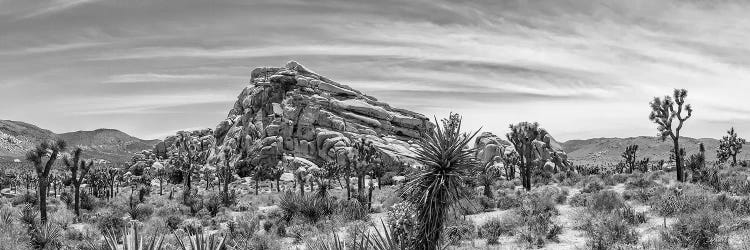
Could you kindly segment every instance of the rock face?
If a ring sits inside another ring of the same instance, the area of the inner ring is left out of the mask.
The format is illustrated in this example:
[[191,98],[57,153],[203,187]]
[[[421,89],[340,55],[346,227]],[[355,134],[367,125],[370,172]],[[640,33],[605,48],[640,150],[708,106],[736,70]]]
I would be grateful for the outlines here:
[[[319,159],[344,163],[350,158],[352,142],[361,138],[370,139],[383,155],[383,161],[409,161],[408,157],[402,156],[411,154],[409,141],[418,137],[425,131],[433,126],[426,117],[420,114],[392,107],[345,85],[333,81],[309,70],[292,60],[284,67],[264,67],[254,69],[251,74],[251,84],[242,90],[228,116],[216,126],[213,135],[216,139],[216,147],[208,162],[218,162],[223,160],[222,154],[226,151],[239,152],[252,158],[254,163],[272,164],[281,160],[283,155],[314,160]],[[236,160],[241,154],[235,153],[232,160]]]
[[[477,150],[476,156],[479,161],[484,164],[492,163],[496,165],[502,164],[504,159],[509,155],[517,153],[512,144],[503,138],[497,136],[490,132],[484,132],[476,138],[475,143]],[[536,148],[535,157],[543,164],[547,165],[552,164],[559,169],[569,167],[570,163],[568,162],[567,155],[560,144],[551,136],[548,133],[543,140],[536,140],[534,144]]]

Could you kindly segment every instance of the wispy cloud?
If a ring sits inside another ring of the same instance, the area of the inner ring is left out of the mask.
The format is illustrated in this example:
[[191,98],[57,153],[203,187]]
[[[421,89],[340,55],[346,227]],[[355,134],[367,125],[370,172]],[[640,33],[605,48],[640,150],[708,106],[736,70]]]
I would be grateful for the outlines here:
[[171,74],[149,73],[140,73],[138,74],[124,74],[111,76],[103,82],[106,83],[129,83],[152,82],[167,82],[184,81],[207,80],[228,80],[245,79],[250,77],[244,76],[225,75],[213,74]]
[[100,1],[102,0],[55,0],[33,11],[22,16],[22,19],[31,18],[35,17],[54,13],[66,10],[67,9],[73,8],[77,6],[93,2]]
[[[0,108],[0,116],[70,128],[82,123],[125,125],[140,134],[151,135],[182,127],[214,126],[234,100],[254,67],[279,65],[294,59],[323,75],[368,93],[383,101],[432,116],[455,110],[465,115],[466,125],[502,133],[510,122],[534,119],[563,140],[578,137],[652,135],[655,128],[647,119],[650,98],[671,93],[673,88],[687,88],[696,112],[687,136],[715,137],[723,133],[723,128],[743,118],[750,107],[743,101],[750,90],[750,53],[745,44],[750,38],[750,19],[744,17],[750,10],[748,1],[614,0],[497,1],[399,0],[368,1],[328,0],[311,2],[292,0],[261,1],[201,0],[124,1],[58,0],[32,4],[27,1],[2,1],[0,13],[1,47],[0,74],[0,107],[28,100],[42,100],[21,111]],[[82,120],[61,121],[34,114],[45,113],[76,115]],[[739,125],[737,130],[750,132],[750,125]],[[94,102],[86,105],[83,100],[93,97]],[[169,124],[155,127],[158,121]]]

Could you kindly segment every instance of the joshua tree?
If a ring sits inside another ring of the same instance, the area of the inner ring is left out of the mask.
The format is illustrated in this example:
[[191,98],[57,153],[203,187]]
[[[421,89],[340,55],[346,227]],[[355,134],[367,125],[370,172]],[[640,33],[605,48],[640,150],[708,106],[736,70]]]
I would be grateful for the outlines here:
[[[65,150],[66,146],[66,142],[59,139],[54,141],[46,141],[42,143],[35,148],[26,153],[26,159],[34,165],[38,180],[39,204],[41,223],[47,223],[47,207],[46,202],[48,182],[48,177],[51,169],[57,159],[60,152]],[[45,158],[47,158],[45,162]]]
[[[658,97],[654,97],[654,99],[650,104],[652,110],[649,116],[650,120],[658,125],[658,135],[663,141],[670,137],[673,142],[673,147],[677,172],[677,178],[680,182],[684,181],[683,166],[683,156],[680,152],[679,142],[680,132],[683,126],[684,122],[690,118],[693,110],[690,104],[685,104],[685,99],[687,96],[687,90],[683,89],[674,89],[673,97],[665,96],[662,100]],[[673,122],[677,122],[677,126],[673,128]]]
[[[233,154],[232,151],[227,148],[224,151],[224,166],[220,170],[219,174],[220,178],[220,182],[223,184],[223,188],[222,192],[223,196],[223,202],[228,208],[231,204],[229,194],[229,184],[232,179],[232,167],[230,164],[231,159]],[[257,184],[256,186],[256,192],[257,190]]]
[[634,170],[636,165],[636,161],[637,155],[638,145],[633,145],[626,147],[626,150],[622,153],[621,157],[623,158],[625,165],[625,166],[629,168],[630,173],[633,173]]
[[737,166],[737,155],[740,153],[743,146],[746,142],[746,140],[738,136],[733,127],[727,131],[728,135],[724,136],[719,142],[719,147],[717,151],[717,157],[720,163],[726,162],[731,156],[732,162],[732,166]]
[[91,168],[91,166],[95,164],[92,160],[87,161],[81,158],[83,151],[81,148],[77,147],[73,150],[72,158],[68,154],[63,159],[66,165],[70,171],[70,180],[73,185],[73,193],[75,208],[76,217],[81,217],[81,184]]
[[354,172],[355,172],[357,180],[357,193],[360,200],[364,198],[365,175],[371,172],[378,160],[379,162],[380,153],[376,148],[371,141],[362,138],[355,142],[353,146],[355,153],[353,159]]
[[443,228],[449,209],[468,194],[464,182],[464,178],[469,178],[470,170],[476,165],[475,154],[475,149],[469,148],[469,144],[479,131],[472,133],[461,133],[461,120],[459,116],[451,115],[451,120],[443,120],[442,127],[439,125],[417,142],[418,146],[414,151],[416,160],[422,163],[424,167],[410,177],[408,182],[398,189],[398,194],[406,201],[416,207],[416,216],[418,223],[414,246],[418,249],[424,249],[428,250],[437,249]]
[[523,187],[527,190],[531,190],[531,177],[532,169],[537,162],[536,151],[537,150],[534,143],[535,140],[541,140],[548,134],[544,129],[540,128],[538,123],[521,122],[515,125],[510,125],[511,132],[506,135],[507,139],[512,143],[515,149],[519,154],[522,182]]
[[686,164],[687,168],[691,171],[693,181],[696,181],[700,179],[699,176],[702,170],[704,170],[706,165],[705,160],[705,147],[703,143],[699,143],[699,153],[692,155],[686,160]]

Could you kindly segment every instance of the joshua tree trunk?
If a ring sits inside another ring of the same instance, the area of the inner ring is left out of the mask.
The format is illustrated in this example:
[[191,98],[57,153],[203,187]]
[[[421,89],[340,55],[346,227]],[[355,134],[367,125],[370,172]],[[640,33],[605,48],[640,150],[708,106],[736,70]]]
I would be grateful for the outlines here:
[[350,200],[351,198],[350,178],[348,174],[345,176],[345,180],[347,192],[347,200]]
[[484,195],[489,198],[493,198],[493,194],[491,188],[491,182],[488,180],[484,180]]
[[47,222],[47,209],[46,205],[47,191],[47,178],[40,175],[39,180],[39,185],[38,189],[39,193],[39,197],[40,217],[41,221],[43,224]]
[[163,179],[161,176],[159,179],[159,187],[160,185],[159,194],[160,196],[163,195]]
[[224,189],[223,191],[224,195],[224,198],[225,206],[229,207],[230,203],[228,191],[229,181],[226,179],[225,178],[223,185]]
[[278,177],[276,180],[276,186],[277,192],[281,192],[279,183],[280,181]]
[[255,195],[257,196],[259,193],[259,181],[256,177],[255,184]]
[[679,138],[678,137],[674,137],[673,139],[674,143],[674,149],[675,159],[677,174],[677,179],[679,182],[683,182],[684,178],[682,156],[680,153],[679,142]]
[[74,190],[75,188],[74,195],[74,210],[77,217],[81,216],[80,215],[80,187],[79,185],[75,185]]

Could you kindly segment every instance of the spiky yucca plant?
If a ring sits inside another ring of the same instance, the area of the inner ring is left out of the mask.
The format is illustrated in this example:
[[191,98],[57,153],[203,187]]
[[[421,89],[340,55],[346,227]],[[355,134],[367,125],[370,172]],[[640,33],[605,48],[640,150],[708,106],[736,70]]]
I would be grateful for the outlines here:
[[461,117],[457,114],[451,114],[450,118],[442,120],[442,126],[438,124],[436,128],[426,134],[423,139],[417,142],[418,146],[414,151],[416,155],[415,159],[425,165],[422,169],[410,177],[408,181],[396,192],[406,201],[414,205],[417,211],[417,219],[418,223],[416,235],[416,242],[413,242],[415,249],[437,249],[446,217],[451,207],[468,194],[463,184],[465,178],[469,176],[469,171],[477,164],[474,157],[475,149],[469,148],[469,144],[479,131],[472,133],[461,133]]
[[140,234],[138,227],[135,223],[131,223],[129,230],[124,230],[121,240],[123,245],[118,245],[118,238],[114,232],[112,231],[107,232],[104,236],[106,245],[106,250],[159,250],[164,249],[163,246],[164,237],[155,235],[144,245],[143,239]]
[[222,237],[218,239],[214,234],[206,238],[203,233],[196,233],[198,234],[188,233],[189,242],[188,240],[189,245],[185,244],[181,238],[174,231],[173,233],[180,249],[185,250],[220,250],[225,248],[226,244],[226,238]]

